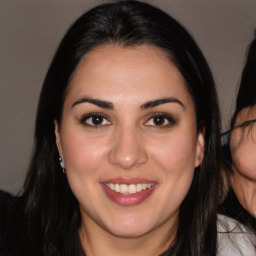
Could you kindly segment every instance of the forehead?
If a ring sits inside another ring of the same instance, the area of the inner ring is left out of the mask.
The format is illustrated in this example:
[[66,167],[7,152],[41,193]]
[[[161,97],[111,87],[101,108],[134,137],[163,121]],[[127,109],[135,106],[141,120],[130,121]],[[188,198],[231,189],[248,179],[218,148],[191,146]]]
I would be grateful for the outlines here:
[[131,97],[135,103],[135,99],[142,101],[150,100],[154,97],[161,97],[174,96],[183,98],[187,100],[191,98],[186,86],[184,79],[175,65],[171,62],[166,53],[160,49],[152,46],[144,45],[133,47],[124,47],[117,45],[104,45],[97,47],[84,56],[77,68],[69,87],[69,94],[85,94],[82,96],[86,96],[99,97],[110,97],[114,99]]

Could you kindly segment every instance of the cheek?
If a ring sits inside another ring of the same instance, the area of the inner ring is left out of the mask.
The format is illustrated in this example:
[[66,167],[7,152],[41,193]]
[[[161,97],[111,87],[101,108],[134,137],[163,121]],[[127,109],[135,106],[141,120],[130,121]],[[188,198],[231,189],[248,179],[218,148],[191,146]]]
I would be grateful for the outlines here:
[[65,166],[68,173],[70,172],[87,173],[94,172],[102,161],[106,150],[106,144],[104,139],[98,140],[94,138],[79,136],[80,135],[70,136],[70,135],[63,139],[63,153],[65,161]]
[[247,141],[240,144],[232,154],[232,157],[233,165],[237,171],[241,173],[245,176],[251,179],[256,179],[256,142],[252,141],[247,140]]
[[232,132],[230,136],[230,146],[231,152],[235,152],[237,148],[241,142],[242,136],[243,136],[242,131],[241,129],[236,129],[233,131]]
[[181,135],[173,136],[162,141],[157,142],[152,145],[151,150],[151,154],[156,161],[166,170],[176,170],[179,172],[184,169],[190,168],[194,171],[195,151],[196,150],[195,143],[195,139],[190,135],[183,134]]
[[[171,137],[160,143],[156,143],[152,146],[151,155],[154,162],[159,170],[157,169],[161,175],[159,182],[161,185],[162,190],[161,192],[162,196],[162,200],[159,199],[159,203],[165,206],[165,212],[167,215],[179,208],[186,195],[187,194],[192,182],[195,168],[194,166],[195,156],[195,140],[191,139],[191,134],[183,134],[180,136],[175,136]],[[159,209],[163,209],[160,206]]]
[[256,179],[256,143],[255,136],[251,133],[245,130],[242,134],[241,129],[237,129],[232,135],[230,139],[230,145],[232,158],[232,162],[235,169],[243,175],[249,178],[250,179]]

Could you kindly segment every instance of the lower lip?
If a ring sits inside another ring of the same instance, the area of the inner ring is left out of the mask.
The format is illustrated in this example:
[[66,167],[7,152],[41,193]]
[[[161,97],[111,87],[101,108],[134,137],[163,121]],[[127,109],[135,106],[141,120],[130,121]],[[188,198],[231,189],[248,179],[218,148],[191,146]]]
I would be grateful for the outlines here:
[[122,194],[110,189],[103,184],[102,185],[103,189],[110,200],[121,206],[132,206],[137,205],[143,202],[151,195],[155,188],[155,185],[154,185],[149,189],[144,190],[140,192],[132,194]]

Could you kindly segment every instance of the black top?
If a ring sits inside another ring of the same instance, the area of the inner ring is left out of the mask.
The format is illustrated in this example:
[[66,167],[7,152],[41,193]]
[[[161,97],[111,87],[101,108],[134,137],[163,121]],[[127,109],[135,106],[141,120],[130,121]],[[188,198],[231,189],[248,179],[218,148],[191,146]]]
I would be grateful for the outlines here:
[[[9,231],[14,231],[8,227],[8,223],[11,224],[10,218],[13,218],[10,216],[15,216],[12,211],[12,205],[20,199],[17,197],[15,197],[8,193],[0,190],[0,256],[9,256],[24,255],[23,250],[27,251],[26,252],[26,256],[29,254],[29,255],[38,256],[43,255],[42,250],[43,252],[42,248],[37,247],[32,249],[30,249],[32,246],[31,242],[29,242],[24,245],[26,248],[21,247],[23,248],[16,250],[15,249],[15,253],[10,253],[15,246],[15,239],[9,239],[13,237],[12,236]],[[76,255],[85,256],[86,256],[83,250],[79,240],[78,233],[77,235],[77,239],[74,240],[77,242],[78,254]],[[172,250],[168,250],[159,256],[168,256],[172,255]],[[8,248],[10,244],[11,244],[10,248]],[[36,254],[34,253],[36,250]],[[24,234],[25,236],[25,231]]]
[[9,207],[13,199],[13,195],[12,197],[11,194],[8,193],[0,190],[0,256],[8,256],[7,252],[6,239],[6,233],[5,231],[9,213],[8,212]]
[[255,233],[256,231],[256,218],[251,215],[248,211],[246,211],[240,203],[235,193],[232,188],[230,188],[223,202],[220,206],[220,209],[223,214],[237,220],[238,221],[252,229]]

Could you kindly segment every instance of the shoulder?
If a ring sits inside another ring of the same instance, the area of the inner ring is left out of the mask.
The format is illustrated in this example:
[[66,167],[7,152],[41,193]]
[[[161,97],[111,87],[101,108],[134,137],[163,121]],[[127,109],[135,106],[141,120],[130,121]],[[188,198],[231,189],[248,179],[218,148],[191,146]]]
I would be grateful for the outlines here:
[[13,196],[9,193],[2,190],[0,190],[0,218],[1,222],[4,222],[4,218],[2,217],[5,217],[11,204],[15,197]]
[[228,216],[235,219],[245,225],[249,227],[253,230],[256,231],[256,218],[249,213],[240,203],[235,193],[231,187],[226,197],[222,203],[219,208],[220,212],[227,216]]
[[251,230],[242,224],[235,220],[226,216],[222,215],[218,215],[217,227],[218,235],[218,256],[240,256],[244,255],[248,256],[252,256],[256,255],[256,238],[255,234],[253,234]]
[[8,192],[1,190],[0,191],[0,207],[3,207],[7,205],[13,200],[14,196],[13,196]]
[[0,255],[7,255],[3,253],[6,243],[3,241],[5,241],[5,237],[6,223],[8,222],[9,214],[9,210],[12,203],[15,197],[10,194],[10,193],[0,190]]
[[10,194],[10,193],[0,190],[0,229],[3,226],[6,221],[7,217],[8,219],[8,214],[9,208],[11,204],[15,197]]

